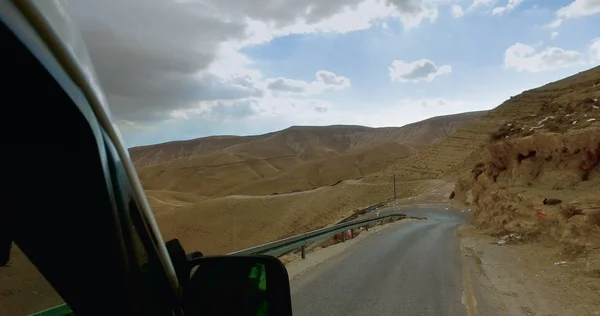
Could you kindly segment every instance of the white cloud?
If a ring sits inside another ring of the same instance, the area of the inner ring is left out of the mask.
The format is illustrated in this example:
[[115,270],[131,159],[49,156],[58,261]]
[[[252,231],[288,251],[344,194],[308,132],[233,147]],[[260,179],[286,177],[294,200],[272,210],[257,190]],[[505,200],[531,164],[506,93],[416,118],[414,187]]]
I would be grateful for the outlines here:
[[535,72],[550,70],[577,65],[584,62],[584,56],[579,52],[572,50],[567,50],[557,47],[548,47],[539,51],[534,47],[526,44],[516,43],[508,48],[505,52],[504,65],[507,68],[513,68],[518,71]]
[[524,0],[508,0],[507,4],[504,6],[495,7],[492,11],[492,15],[501,15],[505,13],[507,13],[513,10],[518,6],[524,2]]
[[600,61],[600,38],[595,38],[597,39],[592,40],[590,47],[590,49],[589,49],[593,59],[597,60],[595,61]]
[[271,79],[268,83],[268,88],[273,91],[277,92],[296,93],[305,93],[310,83],[304,81],[291,79],[287,78],[279,77],[280,78]]
[[552,28],[557,28],[561,26],[562,24],[562,19],[558,18],[560,19],[557,19],[546,25],[547,27]]
[[[295,34],[326,33],[346,33],[370,28],[376,21],[388,18],[392,18],[400,20],[405,28],[415,27],[426,20],[435,21],[438,15],[437,2],[412,0],[341,0],[340,2],[354,2],[354,5],[340,6],[340,10],[325,19],[314,21],[310,19],[297,19],[293,22],[283,26],[268,20],[260,20],[252,18],[246,19],[248,37],[240,42],[240,46],[265,43],[277,37]],[[288,0],[290,1],[303,2],[300,0]]]
[[495,3],[498,0],[473,0],[473,2],[471,6],[489,6]]
[[576,0],[568,5],[559,9],[556,14],[559,18],[568,19],[573,19],[582,17],[589,16],[600,13],[600,0]]
[[[431,97],[433,98],[411,99],[401,99],[385,103],[369,104],[365,104],[365,108],[370,110],[361,112],[349,111],[334,104],[328,104],[328,108],[327,112],[321,113],[314,111],[309,111],[303,114],[296,114],[293,118],[295,124],[313,125],[317,124],[322,125],[340,124],[340,122],[347,124],[370,126],[374,127],[399,126],[428,118],[434,116],[465,112],[480,109],[490,108],[499,104],[500,100],[489,102],[486,100],[480,100],[477,102],[467,102],[462,100]],[[289,116],[283,116],[282,120],[292,119]]]
[[452,5],[451,8],[451,14],[456,18],[462,17],[464,14],[462,7],[459,5]]
[[260,117],[272,117],[279,116],[292,118],[299,116],[307,116],[312,118],[327,112],[332,106],[331,102],[314,98],[302,99],[288,97],[272,96],[267,96],[262,98],[249,98],[237,100],[225,101],[202,101],[194,107],[183,110],[174,111],[170,113],[170,117],[175,120],[188,119],[200,119],[208,121],[222,122],[226,121],[228,122]]
[[559,34],[560,33],[555,31],[551,33],[551,39],[554,40]]
[[260,108],[259,115],[265,117],[281,116],[291,118],[302,116],[310,118],[318,117],[327,112],[333,107],[332,103],[328,101],[317,99],[303,99],[280,97],[266,97],[268,98],[261,99],[259,105]]
[[[466,105],[473,108],[473,104],[468,104],[460,100],[453,100],[442,98],[402,99],[385,104],[378,103],[377,106],[365,105],[370,110],[361,112],[351,111],[332,103],[316,99],[298,101],[297,99],[282,98],[265,99],[265,110],[262,117],[280,118],[287,121],[295,122],[291,124],[318,125],[328,125],[340,123],[373,126],[397,126],[424,119],[431,116],[450,113],[463,112]],[[267,104],[272,105],[267,109]]]
[[557,18],[546,26],[552,28],[557,28],[561,26],[564,20],[573,19],[594,15],[600,13],[600,0],[575,0],[569,4],[557,10],[556,13]]
[[451,65],[444,65],[438,68],[433,61],[425,59],[421,59],[413,62],[407,62],[400,60],[394,60],[391,67],[388,67],[390,77],[392,81],[407,82],[432,81],[438,76],[448,73],[452,71]]
[[[248,45],[268,43],[274,38],[287,35],[323,32],[344,33],[367,29],[388,19],[398,20],[407,28],[415,27],[426,21],[435,21],[438,14],[437,7],[442,3],[435,0],[330,0],[254,0],[250,1],[216,0],[144,0],[110,1],[79,0],[68,2],[70,12],[81,31],[116,119],[120,121],[150,121],[169,120],[188,109],[194,109],[199,104],[267,97],[269,83],[249,58],[239,51]],[[307,83],[310,92],[332,88],[339,89],[349,86],[347,78],[338,84],[326,83],[337,79],[322,72],[314,82]],[[292,81],[292,85],[300,83]]]
[[468,10],[471,10],[476,8],[480,6],[490,6],[494,4],[497,0],[473,0],[472,4],[469,6]]
[[340,76],[328,71],[320,70],[315,75],[315,80],[310,82],[280,77],[266,80],[267,86],[268,89],[277,94],[288,94],[311,95],[318,94],[330,90],[339,90],[347,88],[350,86],[350,81],[347,77]]
[[447,107],[455,107],[463,104],[465,102],[455,100],[451,101],[447,100],[443,98],[435,98],[433,99],[423,99],[415,101],[413,101],[414,104],[418,104],[423,107],[425,108],[436,109]]

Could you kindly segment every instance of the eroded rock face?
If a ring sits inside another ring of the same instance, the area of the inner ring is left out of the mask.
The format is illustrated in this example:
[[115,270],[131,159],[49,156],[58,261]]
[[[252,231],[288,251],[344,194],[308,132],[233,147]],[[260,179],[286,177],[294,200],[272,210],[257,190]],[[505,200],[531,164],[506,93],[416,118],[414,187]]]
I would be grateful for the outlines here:
[[588,235],[600,235],[600,223],[596,209],[600,209],[600,127],[589,127],[584,129],[571,130],[562,134],[552,133],[540,133],[530,136],[492,143],[487,147],[482,159],[468,175],[464,175],[457,186],[457,196],[463,198],[465,203],[477,206],[472,220],[475,225],[495,234],[514,232],[530,238],[547,235],[569,243],[594,243],[594,238],[586,239],[581,237]]
[[474,207],[475,211],[472,220],[474,225],[492,234],[504,235],[508,233],[518,233],[526,238],[545,237],[577,245],[600,244],[600,144],[600,92],[595,84],[600,81],[600,66],[560,81],[524,93],[507,101],[486,116],[491,131],[487,141],[477,155],[473,155],[456,181],[456,199]]

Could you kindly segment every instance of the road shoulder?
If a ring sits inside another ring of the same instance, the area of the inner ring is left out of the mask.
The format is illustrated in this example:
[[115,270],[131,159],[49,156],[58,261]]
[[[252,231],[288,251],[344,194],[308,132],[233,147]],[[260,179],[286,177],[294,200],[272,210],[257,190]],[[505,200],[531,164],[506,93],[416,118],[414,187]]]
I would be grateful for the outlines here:
[[[600,261],[597,253],[574,257],[568,255],[549,244],[533,243],[498,245],[496,239],[476,232],[472,225],[462,225],[457,232],[461,238],[462,255],[469,271],[472,280],[478,315],[600,315]],[[554,264],[565,260],[566,264]]]

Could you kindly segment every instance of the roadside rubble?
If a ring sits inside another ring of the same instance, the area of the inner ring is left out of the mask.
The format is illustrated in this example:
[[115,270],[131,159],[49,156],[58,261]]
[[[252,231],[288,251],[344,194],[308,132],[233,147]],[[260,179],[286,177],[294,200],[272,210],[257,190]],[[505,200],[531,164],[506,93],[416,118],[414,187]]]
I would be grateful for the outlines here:
[[522,238],[519,234],[515,233],[511,233],[501,237],[497,242],[497,244],[501,246],[507,243],[508,242],[514,241],[518,241],[522,240]]
[[554,265],[563,265],[567,264],[567,261],[558,261],[560,262],[555,262]]

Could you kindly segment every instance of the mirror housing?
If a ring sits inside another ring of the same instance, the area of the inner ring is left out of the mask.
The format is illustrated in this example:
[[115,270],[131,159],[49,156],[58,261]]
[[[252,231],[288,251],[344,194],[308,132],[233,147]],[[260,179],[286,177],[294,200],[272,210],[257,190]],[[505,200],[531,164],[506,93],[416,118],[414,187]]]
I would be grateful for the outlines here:
[[285,267],[276,257],[260,255],[256,256],[231,256],[197,257],[190,260],[190,277],[183,289],[183,302],[185,315],[276,315],[292,315],[291,299],[289,277]]

